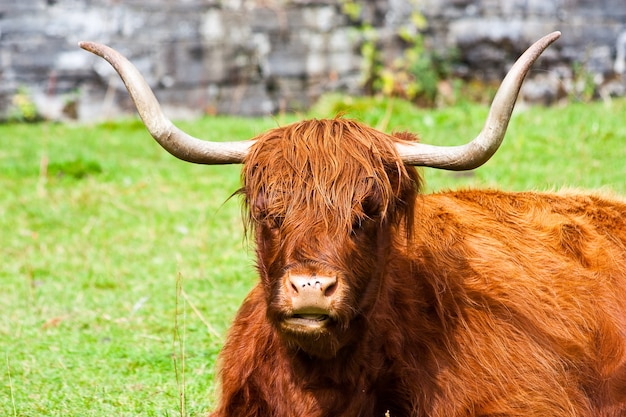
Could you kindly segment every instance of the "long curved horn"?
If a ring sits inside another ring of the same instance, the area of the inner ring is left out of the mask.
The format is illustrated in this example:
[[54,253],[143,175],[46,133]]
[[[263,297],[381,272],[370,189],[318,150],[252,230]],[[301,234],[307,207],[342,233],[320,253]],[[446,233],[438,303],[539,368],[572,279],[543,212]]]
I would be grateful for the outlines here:
[[502,82],[494,98],[483,128],[477,137],[465,145],[446,147],[428,145],[419,143],[403,144],[397,144],[398,154],[407,165],[423,166],[451,170],[470,170],[478,167],[487,161],[496,152],[503,140],[522,83],[531,66],[546,48],[560,37],[561,33],[557,31],[543,37],[526,50],[524,54],[517,60]]
[[199,139],[189,135],[178,128],[164,115],[156,98],[145,80],[134,66],[122,55],[108,46],[92,42],[79,42],[80,47],[101,57],[110,63],[122,79],[129,93],[146,128],[157,142],[171,154],[185,161],[202,164],[218,164],[241,163],[253,141],[221,142],[212,142]]

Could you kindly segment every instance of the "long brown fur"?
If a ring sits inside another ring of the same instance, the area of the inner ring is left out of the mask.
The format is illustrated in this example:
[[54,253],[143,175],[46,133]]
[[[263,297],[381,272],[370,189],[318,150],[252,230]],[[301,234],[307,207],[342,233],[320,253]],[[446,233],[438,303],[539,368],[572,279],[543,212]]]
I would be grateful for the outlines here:
[[[244,302],[232,326],[220,358],[220,400],[213,417],[332,417],[475,416],[626,416],[626,203],[583,193],[511,193],[471,190],[419,196],[421,181],[415,169],[400,163],[393,142],[410,139],[407,135],[392,137],[348,119],[304,121],[261,134],[244,164],[243,189],[250,225],[255,237],[260,280]],[[333,325],[313,337],[281,332],[280,322],[289,312],[289,301],[283,286],[286,272],[336,275],[339,282],[332,313]]]

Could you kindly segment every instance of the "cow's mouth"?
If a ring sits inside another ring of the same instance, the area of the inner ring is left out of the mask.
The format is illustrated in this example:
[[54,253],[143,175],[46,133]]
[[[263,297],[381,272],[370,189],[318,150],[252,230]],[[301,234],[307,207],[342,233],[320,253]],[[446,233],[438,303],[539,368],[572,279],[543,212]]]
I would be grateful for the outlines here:
[[284,323],[287,327],[296,328],[300,328],[317,329],[325,326],[330,320],[329,315],[325,314],[311,314],[308,313],[304,314],[294,314],[291,316],[284,319]]

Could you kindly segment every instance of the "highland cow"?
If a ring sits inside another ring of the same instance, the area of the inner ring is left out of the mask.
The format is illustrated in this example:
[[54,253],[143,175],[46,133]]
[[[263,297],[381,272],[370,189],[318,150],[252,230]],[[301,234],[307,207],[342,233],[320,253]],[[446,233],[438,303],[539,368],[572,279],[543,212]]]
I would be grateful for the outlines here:
[[220,400],[213,417],[432,416],[626,416],[626,202],[581,192],[542,193],[472,190],[422,195],[422,180],[414,165],[450,169],[473,169],[487,160],[501,143],[523,78],[536,58],[560,35],[554,32],[535,43],[509,72],[495,98],[483,131],[467,145],[450,149],[419,144],[413,134],[388,135],[350,119],[308,120],[273,129],[247,142],[211,143],[190,137],[169,123],[142,77],[121,55],[102,45],[84,42],[81,46],[107,59],[122,76],[149,131],[166,149],[179,158],[198,163],[243,163],[242,183],[248,226],[255,243],[259,281],[240,307],[220,356]]

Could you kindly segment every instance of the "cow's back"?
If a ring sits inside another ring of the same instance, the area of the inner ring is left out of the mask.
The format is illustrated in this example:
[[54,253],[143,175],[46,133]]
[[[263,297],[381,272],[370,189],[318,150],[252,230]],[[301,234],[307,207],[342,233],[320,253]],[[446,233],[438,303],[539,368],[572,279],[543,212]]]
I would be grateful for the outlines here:
[[476,414],[521,415],[626,415],[626,205],[623,201],[580,193],[505,193],[493,191],[459,191],[418,197],[414,237],[406,254],[413,264],[413,272],[432,287],[431,301],[440,314],[442,338],[432,348],[441,373],[437,377],[436,398],[431,406],[432,415],[460,415],[470,404]]

